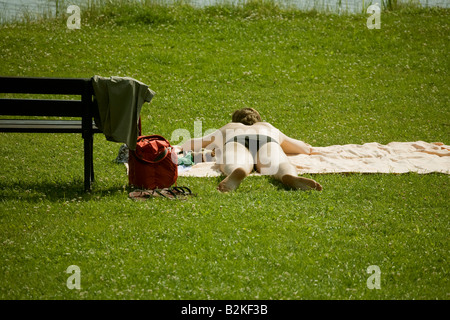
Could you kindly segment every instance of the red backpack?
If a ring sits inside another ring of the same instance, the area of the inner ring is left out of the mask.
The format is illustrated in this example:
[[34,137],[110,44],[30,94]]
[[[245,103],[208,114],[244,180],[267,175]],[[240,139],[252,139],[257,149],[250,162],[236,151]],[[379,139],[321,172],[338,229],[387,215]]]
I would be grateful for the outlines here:
[[141,136],[137,138],[136,150],[129,150],[129,184],[135,187],[143,189],[157,189],[168,188],[175,184],[178,176],[177,160],[177,156],[168,140],[161,136],[157,135],[151,135],[147,136]]

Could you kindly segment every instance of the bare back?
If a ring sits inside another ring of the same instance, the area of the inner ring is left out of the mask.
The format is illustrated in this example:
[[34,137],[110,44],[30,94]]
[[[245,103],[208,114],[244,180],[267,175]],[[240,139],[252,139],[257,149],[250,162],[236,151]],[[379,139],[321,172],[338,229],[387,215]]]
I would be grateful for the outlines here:
[[[227,124],[210,135],[211,143],[217,148],[222,148],[226,142],[231,140],[235,137],[242,135],[263,135],[269,137],[273,140],[277,141],[281,145],[284,141],[286,136],[279,131],[279,130],[269,123],[265,122],[259,122],[252,125],[246,125],[239,123],[232,123]],[[208,139],[207,135],[204,139]]]
[[300,153],[305,154],[310,154],[311,150],[311,146],[302,141],[291,138],[287,136],[274,126],[267,122],[258,122],[252,125],[245,125],[241,123],[232,122],[225,125],[219,129],[201,138],[192,139],[183,145],[183,150],[191,150],[198,151],[202,148],[221,150],[226,143],[235,137],[241,135],[251,135],[255,134],[260,135],[264,135],[277,142],[281,147],[285,153],[291,153],[296,154]]

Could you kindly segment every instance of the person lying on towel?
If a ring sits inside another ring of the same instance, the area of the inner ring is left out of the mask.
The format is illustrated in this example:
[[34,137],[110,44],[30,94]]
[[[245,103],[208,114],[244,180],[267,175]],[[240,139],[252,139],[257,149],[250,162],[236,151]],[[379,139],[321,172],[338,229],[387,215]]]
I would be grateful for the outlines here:
[[227,192],[235,190],[240,184],[254,169],[263,175],[270,175],[289,187],[302,190],[322,190],[322,186],[314,180],[298,176],[296,167],[289,162],[286,153],[303,154],[311,154],[311,146],[301,141],[288,137],[270,123],[262,122],[259,112],[252,108],[244,108],[233,112],[232,121],[214,132],[199,138],[190,139],[181,146],[182,151],[192,151],[197,152],[203,148],[215,150],[216,160],[226,177],[218,186],[218,191]]

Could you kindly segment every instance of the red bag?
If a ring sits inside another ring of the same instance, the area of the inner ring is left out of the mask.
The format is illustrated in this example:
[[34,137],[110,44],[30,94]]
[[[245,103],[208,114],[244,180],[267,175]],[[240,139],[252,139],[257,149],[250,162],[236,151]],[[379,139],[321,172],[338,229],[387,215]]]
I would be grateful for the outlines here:
[[138,188],[147,189],[157,189],[168,188],[175,184],[178,176],[177,160],[177,156],[169,142],[164,137],[157,135],[151,135],[149,136],[140,136],[137,140],[136,150],[129,150],[129,184]]

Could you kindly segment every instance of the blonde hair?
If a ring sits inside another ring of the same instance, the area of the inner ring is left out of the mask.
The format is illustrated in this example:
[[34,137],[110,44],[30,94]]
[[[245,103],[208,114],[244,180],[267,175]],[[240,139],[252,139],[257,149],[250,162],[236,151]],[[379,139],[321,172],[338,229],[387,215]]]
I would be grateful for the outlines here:
[[255,109],[251,108],[244,108],[235,111],[232,116],[232,122],[237,122],[241,123],[245,125],[251,125],[255,123],[263,121],[262,120],[260,114]]

